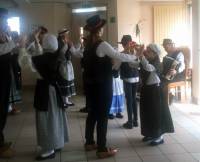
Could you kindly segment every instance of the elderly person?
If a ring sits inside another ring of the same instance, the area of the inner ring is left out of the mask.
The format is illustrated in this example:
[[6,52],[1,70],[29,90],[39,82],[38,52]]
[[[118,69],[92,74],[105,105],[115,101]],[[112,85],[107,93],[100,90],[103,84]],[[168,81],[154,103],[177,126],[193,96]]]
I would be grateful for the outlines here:
[[153,146],[158,145],[164,143],[163,134],[166,133],[170,133],[174,132],[174,129],[169,109],[168,105],[165,105],[163,101],[163,93],[161,85],[160,76],[160,58],[159,60],[160,51],[159,47],[155,44],[149,44],[145,52],[141,54],[140,58],[141,64],[141,77],[142,83],[141,90],[140,95],[141,93],[140,100],[140,108],[141,130],[141,134],[144,136],[143,141],[146,142],[150,142],[150,145]]
[[[168,99],[168,84],[173,82],[182,81],[185,79],[185,65],[184,56],[182,52],[176,48],[174,43],[170,38],[169,40],[168,38],[163,40],[163,46],[167,54],[163,59],[162,76],[163,85],[165,85],[164,87],[165,101],[170,104],[171,104],[173,97],[173,93],[172,95],[171,91]],[[177,64],[177,66],[173,67],[172,64],[172,62],[176,62]]]
[[[102,20],[98,14],[87,19],[86,23],[84,30],[88,31],[88,35],[86,39],[86,43],[83,55],[83,66],[84,70],[83,74],[85,78],[86,93],[89,98],[90,104],[90,109],[86,121],[86,126],[85,139],[86,137],[85,149],[86,151],[97,150],[96,154],[97,154],[98,158],[105,158],[116,155],[117,150],[115,149],[106,147],[106,140],[108,119],[109,111],[111,106],[112,100],[112,58],[118,59],[122,61],[129,62],[135,62],[136,56],[132,55],[128,55],[115,51],[112,46],[105,41],[102,40],[103,31],[103,27],[106,22],[103,18]],[[97,127],[97,144],[95,143],[94,136],[94,130],[96,125]]]
[[[184,57],[183,53],[176,48],[172,40],[170,39],[164,39],[163,42],[163,47],[167,53],[167,54],[163,59],[163,72],[162,72],[164,76],[168,73],[172,76],[172,80],[171,78],[170,82],[174,82],[184,80],[185,77],[184,72],[185,68]],[[175,68],[170,68],[171,64],[168,64],[171,62],[167,61],[171,58],[171,60],[176,60],[178,62],[178,66],[174,69]]]
[[46,34],[43,39],[42,44],[44,54],[40,55],[34,56],[33,57],[29,56],[31,63],[32,68],[38,73],[38,78],[35,90],[34,106],[36,110],[36,122],[37,140],[38,144],[41,148],[41,154],[36,157],[36,160],[41,160],[50,159],[55,157],[55,151],[59,150],[63,148],[65,143],[68,142],[68,133],[67,120],[65,112],[63,105],[62,98],[58,89],[57,82],[59,77],[57,76],[58,74],[57,68],[59,67],[58,54],[56,52],[58,48],[58,44],[57,39],[54,35]]

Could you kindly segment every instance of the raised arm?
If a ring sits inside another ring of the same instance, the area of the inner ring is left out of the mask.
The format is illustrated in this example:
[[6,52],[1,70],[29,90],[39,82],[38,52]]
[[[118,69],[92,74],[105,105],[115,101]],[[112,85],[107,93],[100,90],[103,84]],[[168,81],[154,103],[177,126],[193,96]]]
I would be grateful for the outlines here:
[[114,59],[118,59],[123,62],[136,62],[137,57],[133,55],[129,55],[127,54],[121,53],[115,50],[111,45],[104,41],[105,42],[103,42],[98,46],[97,51],[97,55],[100,57],[104,57],[106,55]]
[[72,54],[74,56],[78,58],[82,58],[83,57],[83,53],[84,49],[80,46],[77,48],[76,48],[72,45],[70,49],[70,51]]
[[142,65],[145,70],[150,72],[155,71],[155,67],[149,63],[149,61],[143,56],[139,59],[142,61],[140,61]]

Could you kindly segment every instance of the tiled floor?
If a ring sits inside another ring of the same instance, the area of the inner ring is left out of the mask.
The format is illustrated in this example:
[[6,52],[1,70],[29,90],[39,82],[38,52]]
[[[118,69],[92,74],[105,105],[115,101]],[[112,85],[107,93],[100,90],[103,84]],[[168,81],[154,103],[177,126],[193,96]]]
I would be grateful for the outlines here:
[[[64,148],[61,153],[57,153],[56,158],[52,160],[47,160],[50,162],[171,162],[196,162],[200,161],[200,107],[187,104],[184,105],[180,104],[174,104],[171,106],[171,110],[174,122],[176,132],[173,134],[165,134],[165,144],[155,147],[151,147],[142,142],[141,141],[140,128],[135,128],[131,130],[124,130],[121,126],[126,120],[126,118],[120,120],[118,119],[109,121],[108,132],[108,145],[119,148],[118,154],[114,157],[102,160],[97,159],[94,152],[85,152],[83,148],[84,140],[84,128],[86,115],[78,112],[78,111],[84,104],[84,98],[79,96],[74,98],[76,106],[67,110],[70,130],[70,141]],[[16,151],[16,157],[8,160],[0,159],[0,162],[33,162],[37,152],[35,132],[35,128],[34,111],[32,107],[32,93],[29,91],[25,91],[23,99],[23,104],[18,105],[23,109],[21,114],[14,116],[9,116],[7,126],[5,132],[6,138],[14,143],[13,147]]]

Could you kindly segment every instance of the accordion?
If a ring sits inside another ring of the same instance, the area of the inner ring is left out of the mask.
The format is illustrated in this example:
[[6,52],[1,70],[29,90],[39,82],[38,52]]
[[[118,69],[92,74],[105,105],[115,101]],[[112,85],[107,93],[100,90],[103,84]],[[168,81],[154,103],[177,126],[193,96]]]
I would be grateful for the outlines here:
[[171,69],[177,70],[179,68],[180,64],[178,61],[171,57],[165,56],[163,62],[163,77],[168,80],[172,80],[175,76],[176,75],[172,75],[170,71],[171,71]]

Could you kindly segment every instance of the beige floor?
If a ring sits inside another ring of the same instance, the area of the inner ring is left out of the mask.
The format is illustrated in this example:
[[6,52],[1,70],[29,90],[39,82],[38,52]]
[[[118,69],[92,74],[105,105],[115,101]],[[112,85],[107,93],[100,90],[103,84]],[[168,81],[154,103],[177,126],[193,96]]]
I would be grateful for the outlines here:
[[[86,115],[78,112],[79,108],[83,106],[84,101],[83,97],[79,96],[74,98],[76,106],[69,109],[67,111],[70,129],[70,143],[67,144],[61,153],[57,153],[56,158],[52,160],[46,160],[50,162],[170,162],[195,162],[200,161],[200,107],[189,105],[173,104],[171,107],[176,133],[165,135],[165,144],[155,147],[151,147],[141,142],[140,128],[135,128],[131,130],[124,130],[121,126],[126,120],[126,118],[120,120],[118,119],[109,121],[108,132],[108,145],[119,148],[119,153],[114,157],[102,160],[98,160],[95,155],[95,152],[86,153],[83,148],[84,140],[84,128]],[[9,116],[7,126],[5,132],[6,138],[14,143],[13,147],[16,151],[16,157],[12,159],[6,160],[0,159],[0,162],[33,162],[37,151],[36,143],[35,130],[34,111],[32,107],[32,92],[24,92],[23,103],[19,105],[23,110],[21,114],[14,116]]]

